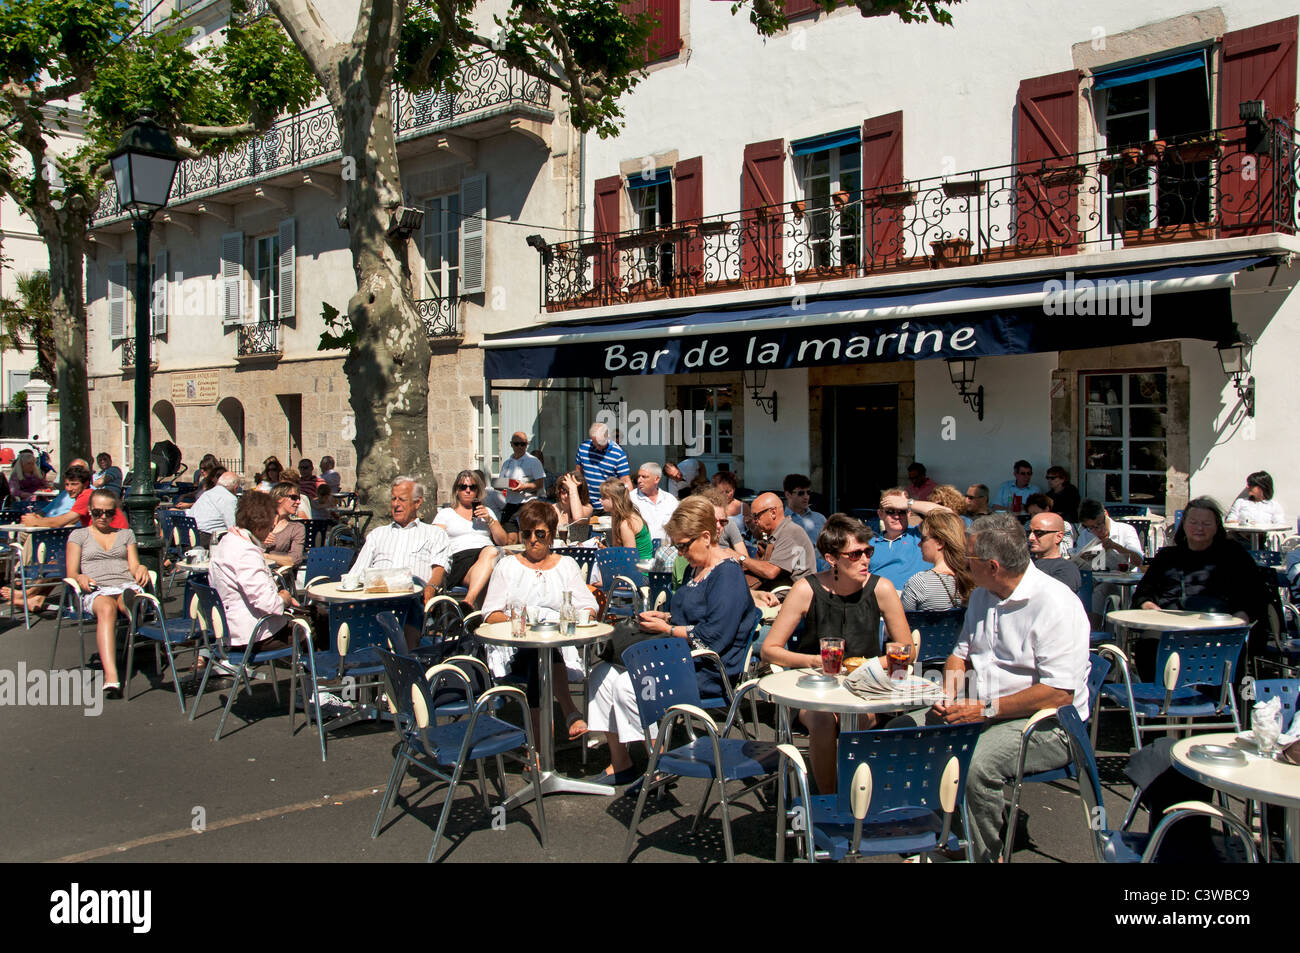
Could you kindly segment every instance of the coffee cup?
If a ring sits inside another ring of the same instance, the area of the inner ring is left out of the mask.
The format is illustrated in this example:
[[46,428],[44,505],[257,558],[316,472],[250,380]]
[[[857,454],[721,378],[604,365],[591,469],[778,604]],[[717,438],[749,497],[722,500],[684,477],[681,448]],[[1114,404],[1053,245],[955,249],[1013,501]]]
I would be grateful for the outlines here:
[[341,578],[341,588],[354,590],[360,588],[362,584],[362,578],[360,573],[344,573]]
[[592,620],[592,610],[589,608],[577,608],[577,624],[580,625],[585,626],[590,624]]

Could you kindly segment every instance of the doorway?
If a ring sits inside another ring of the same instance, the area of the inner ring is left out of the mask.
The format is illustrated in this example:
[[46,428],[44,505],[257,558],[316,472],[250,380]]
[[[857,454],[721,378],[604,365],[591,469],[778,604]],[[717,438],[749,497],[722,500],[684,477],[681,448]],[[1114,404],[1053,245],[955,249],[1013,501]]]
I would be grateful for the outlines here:
[[829,476],[828,496],[833,503],[832,512],[851,512],[857,509],[876,509],[882,490],[895,486],[898,480],[899,385],[894,383],[860,386],[837,386],[825,388],[822,432],[830,437],[824,442],[825,471]]

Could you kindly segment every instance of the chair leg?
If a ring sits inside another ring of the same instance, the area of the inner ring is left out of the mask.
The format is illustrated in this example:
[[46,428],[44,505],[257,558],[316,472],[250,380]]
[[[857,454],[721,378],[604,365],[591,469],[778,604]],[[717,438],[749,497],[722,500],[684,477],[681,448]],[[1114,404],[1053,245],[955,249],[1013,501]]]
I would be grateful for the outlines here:
[[399,749],[395,757],[394,764],[381,804],[380,808],[371,832],[371,838],[376,839],[385,814],[395,800],[399,789],[404,765],[405,745],[403,744]]
[[176,667],[175,660],[175,655],[169,640],[165,645],[165,649],[169,668],[171,675],[173,688],[177,695],[179,707],[182,715],[186,714],[183,697],[183,691]]
[[438,846],[446,825],[454,799],[455,793],[463,768],[463,762],[458,762],[451,778],[437,828],[435,832],[435,837],[428,856],[425,862],[432,863],[437,851]]
[[[241,681],[246,681],[242,663],[237,670],[235,677],[235,683],[232,687],[218,724],[214,737],[214,741],[219,741],[224,724],[224,722],[230,711],[234,700],[238,693],[239,686]],[[249,692],[251,696],[251,685]]]
[[502,755],[498,754],[495,759],[496,763],[498,783],[499,795],[503,800],[506,796],[506,776],[504,760]]
[[270,680],[272,685],[274,698],[277,704],[281,701],[278,689],[278,674],[276,662],[273,658],[269,663],[270,667]]
[[704,816],[712,791],[714,780],[710,779],[698,806],[689,831],[693,835],[698,828],[700,823]]
[[729,804],[725,788],[725,780],[720,774],[718,780],[726,859],[728,863],[734,863],[734,849],[731,830],[729,811]]
[[476,759],[475,766],[479,791],[484,807],[485,813],[491,816],[491,807],[487,792],[487,784],[485,764],[483,759]]
[[189,713],[188,720],[193,721],[195,718],[199,704],[203,695],[214,664],[213,658],[210,654],[204,667],[202,677]]
[[534,796],[533,800],[537,809],[537,816],[542,848],[546,850],[548,837],[544,806],[544,799],[541,784],[541,772],[539,766],[539,755],[533,747],[529,745],[527,753],[529,759],[525,770],[531,774]]
[[[63,619],[63,606],[61,597],[59,609],[59,616],[56,622],[56,627],[52,644],[49,668],[52,671],[54,667],[58,641],[61,631],[61,627]],[[25,622],[27,614],[25,584],[23,590],[24,614]],[[30,630],[30,622],[27,626]]]
[[124,701],[129,701],[130,697],[130,683],[134,673],[133,667],[134,663],[135,643],[134,638],[129,637],[128,640],[126,661],[121,680]]
[[642,783],[633,817],[630,824],[623,857],[623,862],[627,862],[630,858],[635,843],[639,821],[643,813],[651,782],[654,777],[659,755],[659,741],[652,751],[646,773]]

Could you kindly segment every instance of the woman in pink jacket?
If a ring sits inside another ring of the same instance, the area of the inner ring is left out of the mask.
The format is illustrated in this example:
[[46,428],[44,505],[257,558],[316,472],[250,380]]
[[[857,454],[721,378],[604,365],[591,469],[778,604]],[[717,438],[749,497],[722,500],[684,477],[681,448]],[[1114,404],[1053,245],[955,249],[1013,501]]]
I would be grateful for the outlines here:
[[267,566],[263,545],[275,526],[278,506],[270,495],[257,491],[248,491],[241,497],[237,506],[235,527],[224,536],[213,550],[209,571],[210,582],[222,602],[232,647],[246,647],[257,623],[268,616],[278,617],[278,622],[259,643],[260,648],[286,647],[290,642],[279,633],[289,620],[286,608],[299,605],[289,591],[283,587]]

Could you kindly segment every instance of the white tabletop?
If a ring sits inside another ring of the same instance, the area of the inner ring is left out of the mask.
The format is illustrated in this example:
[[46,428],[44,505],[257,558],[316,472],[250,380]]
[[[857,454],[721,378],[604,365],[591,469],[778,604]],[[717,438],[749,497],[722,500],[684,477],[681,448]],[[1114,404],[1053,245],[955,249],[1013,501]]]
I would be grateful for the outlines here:
[[308,597],[325,602],[354,602],[388,600],[392,601],[405,600],[422,597],[422,589],[416,586],[405,592],[369,592],[364,589],[353,591],[347,591],[340,588],[341,583],[337,582],[316,583],[307,588]]
[[577,645],[608,637],[613,630],[613,625],[598,622],[587,626],[579,626],[573,636],[560,636],[557,632],[553,634],[539,634],[530,628],[528,633],[523,639],[512,635],[509,621],[502,622],[481,624],[474,633],[475,637],[488,644],[533,648],[537,649]]
[[1093,578],[1095,582],[1103,582],[1116,585],[1136,585],[1141,581],[1143,574],[1135,572],[1113,571],[1093,571]]
[[1147,609],[1115,610],[1107,614],[1106,621],[1134,629],[1167,631],[1215,629],[1248,626],[1247,622],[1225,614],[1211,614],[1181,610]]
[[[1246,799],[1257,800],[1300,811],[1300,767],[1275,760],[1263,758],[1255,754],[1254,746],[1238,742],[1234,733],[1195,734],[1176,742],[1171,751],[1173,762],[1179,771],[1212,788]],[[1206,744],[1237,748],[1246,754],[1246,763],[1242,765],[1213,764],[1194,759],[1188,752],[1193,746]]]
[[1230,531],[1250,533],[1251,532],[1284,532],[1289,531],[1293,528],[1291,524],[1245,524],[1225,522],[1224,527]]
[[792,669],[769,675],[760,680],[758,688],[776,704],[810,710],[862,714],[880,713],[927,707],[943,699],[943,692],[936,685],[931,692],[912,693],[882,696],[878,699],[868,699],[853,693],[843,686],[844,676],[838,677],[835,685],[824,689],[810,688],[798,684],[803,677],[815,671],[811,669]]
[[1166,516],[1155,514],[1142,514],[1144,515],[1120,516],[1112,516],[1109,518],[1122,522],[1164,523],[1166,520]]
[[0,532],[39,532],[48,530],[54,528],[43,526],[32,526],[21,524],[0,524]]

